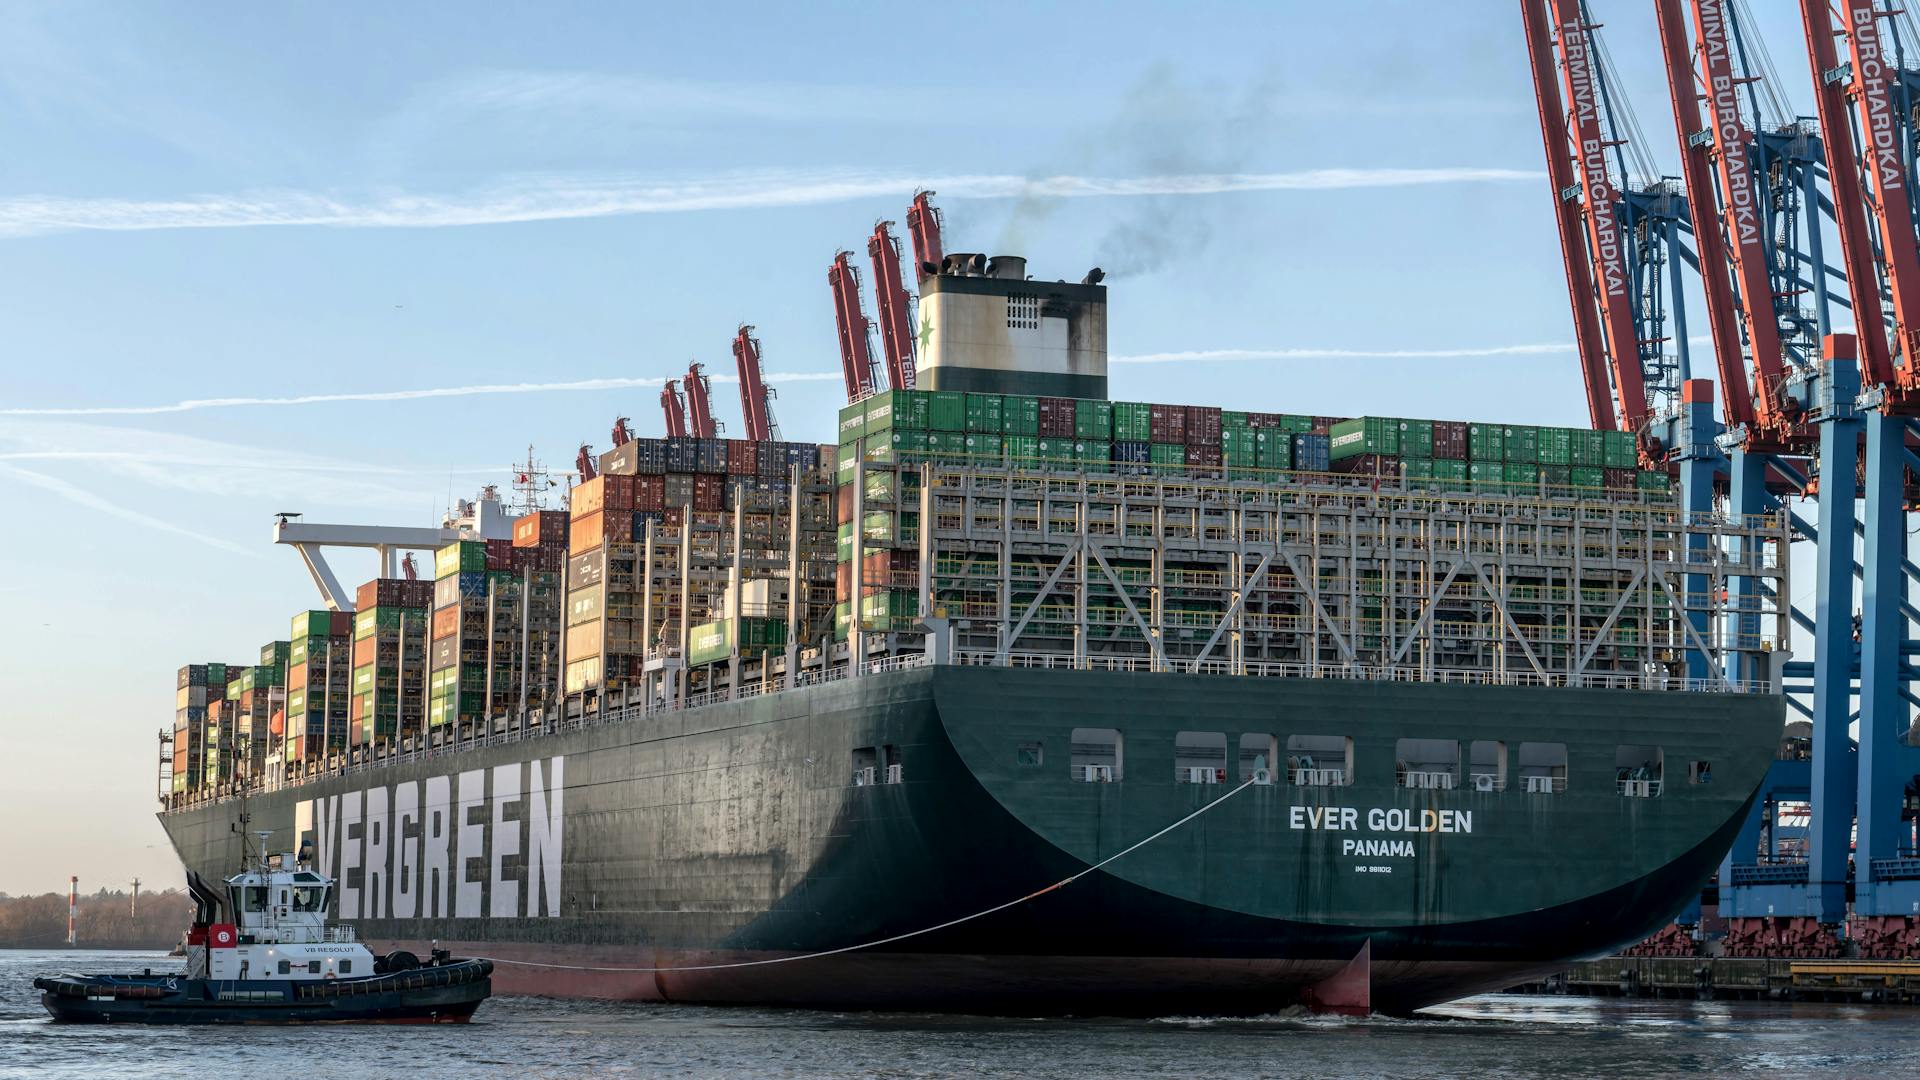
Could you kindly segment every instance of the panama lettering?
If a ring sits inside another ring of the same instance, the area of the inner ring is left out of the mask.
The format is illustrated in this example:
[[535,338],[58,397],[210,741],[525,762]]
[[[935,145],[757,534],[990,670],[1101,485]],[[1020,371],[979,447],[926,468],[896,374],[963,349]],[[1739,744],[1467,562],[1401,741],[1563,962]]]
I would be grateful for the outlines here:
[[[1367,832],[1390,834],[1465,834],[1473,832],[1472,810],[1379,808],[1365,810],[1364,821]],[[1361,830],[1362,812],[1358,807],[1328,807],[1296,805],[1290,808],[1289,826],[1296,830],[1339,832],[1357,832]],[[1343,838],[1341,849],[1342,856],[1393,857],[1413,857],[1417,854],[1414,840],[1395,837]],[[1355,868],[1359,872],[1391,873],[1390,866],[1373,865]]]
[[554,917],[560,915],[564,830],[564,755],[353,791],[295,803],[296,844],[309,847],[318,872],[337,879],[334,917],[344,920],[369,919]]

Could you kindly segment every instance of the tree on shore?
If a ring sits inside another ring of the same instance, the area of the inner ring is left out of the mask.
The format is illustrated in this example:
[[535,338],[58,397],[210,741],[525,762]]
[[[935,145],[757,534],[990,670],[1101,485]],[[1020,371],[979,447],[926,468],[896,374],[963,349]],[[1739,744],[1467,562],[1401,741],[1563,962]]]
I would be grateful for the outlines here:
[[[136,915],[132,910],[129,892],[103,890],[80,898],[76,930],[77,944],[84,948],[168,949],[180,941],[192,917],[193,906],[189,895],[180,889],[141,893]],[[38,895],[11,897],[0,894],[0,948],[61,948],[66,944],[68,905],[66,894],[51,892]]]

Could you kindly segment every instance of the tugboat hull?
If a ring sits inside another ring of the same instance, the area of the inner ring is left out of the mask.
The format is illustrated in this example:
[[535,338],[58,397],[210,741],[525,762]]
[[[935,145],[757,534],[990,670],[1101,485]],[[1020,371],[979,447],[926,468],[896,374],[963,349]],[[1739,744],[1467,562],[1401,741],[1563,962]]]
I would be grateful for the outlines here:
[[171,976],[63,976],[35,979],[45,1009],[58,1022],[163,1024],[466,1023],[491,992],[491,962],[484,960],[465,960],[446,965],[365,978],[294,983],[262,980],[205,980]]

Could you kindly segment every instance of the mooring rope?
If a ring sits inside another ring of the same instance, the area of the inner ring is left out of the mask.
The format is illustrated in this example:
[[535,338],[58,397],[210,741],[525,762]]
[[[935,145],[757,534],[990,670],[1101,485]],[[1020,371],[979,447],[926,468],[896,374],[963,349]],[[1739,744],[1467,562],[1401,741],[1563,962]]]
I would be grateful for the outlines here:
[[600,972],[661,973],[734,969],[803,961],[878,947],[939,931],[1009,909],[1065,887],[1164,836],[1222,804],[1254,784],[1255,780],[1250,778],[1232,790],[1157,832],[1066,878],[1031,893],[977,912],[919,929],[859,944],[804,954],[738,962],[670,967],[606,967],[534,962],[491,957],[477,957],[501,964],[534,968]]

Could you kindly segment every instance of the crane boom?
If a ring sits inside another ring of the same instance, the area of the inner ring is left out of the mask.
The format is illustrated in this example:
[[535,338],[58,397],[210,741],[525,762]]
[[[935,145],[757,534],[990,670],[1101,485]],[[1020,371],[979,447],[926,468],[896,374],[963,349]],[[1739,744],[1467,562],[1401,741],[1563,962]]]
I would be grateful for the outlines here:
[[[1695,228],[1695,243],[1722,398],[1722,416],[1729,426],[1751,424],[1755,418],[1738,319],[1743,308],[1729,259],[1726,233],[1715,224],[1713,209],[1724,205],[1714,185],[1710,143],[1695,136],[1704,129],[1693,60],[1690,52],[1682,0],[1657,0],[1660,37],[1676,130],[1679,134],[1683,177],[1691,206],[1701,209]],[[1737,132],[1730,141],[1741,144],[1741,170],[1745,170],[1744,132]],[[1734,212],[1727,210],[1727,232],[1735,230]],[[1716,141],[1724,136],[1717,122],[1713,134]]]
[[1835,226],[1840,240],[1864,380],[1885,386],[1892,372],[1875,259],[1875,242],[1866,217],[1866,198],[1861,179],[1861,167],[1847,111],[1847,87],[1837,73],[1839,67],[1828,0],[1802,0],[1800,5],[1814,87],[1818,122],[1827,156]]
[[774,438],[770,404],[771,390],[765,386],[762,375],[760,343],[753,335],[754,327],[743,323],[738,328],[732,347],[739,378],[744,430],[747,440],[766,441]]
[[1601,120],[1603,86],[1590,32],[1595,28],[1585,20],[1583,0],[1552,0],[1565,94],[1571,110],[1576,165],[1587,221],[1588,251],[1593,264],[1602,326],[1606,336],[1621,429],[1641,432],[1649,413],[1627,262],[1627,241],[1617,211],[1626,191],[1609,175],[1606,152],[1623,142],[1604,133]]
[[660,398],[668,437],[685,437],[688,433],[686,418],[681,398],[675,380],[668,380],[663,387]]
[[1920,268],[1920,242],[1916,238],[1907,169],[1902,153],[1901,104],[1896,100],[1893,61],[1887,51],[1879,20],[1886,17],[1872,0],[1844,0],[1843,15],[1852,60],[1853,94],[1865,159],[1860,163],[1875,196],[1867,203],[1877,219],[1883,277],[1891,298],[1895,329],[1892,349],[1887,348],[1884,333],[1864,345],[1862,360],[1863,374],[1873,383],[1892,386],[1896,377],[1894,359],[1899,361],[1898,377],[1908,389],[1920,385]]
[[834,299],[836,323],[848,402],[862,399],[876,392],[876,375],[871,355],[869,336],[871,323],[861,311],[857,270],[850,264],[850,253],[844,250],[837,253],[829,269],[828,278]]
[[1593,427],[1602,431],[1616,427],[1604,345],[1592,300],[1596,292],[1587,253],[1579,203],[1571,196],[1575,182],[1568,153],[1569,137],[1556,74],[1551,33],[1543,0],[1521,0],[1537,104],[1571,304],[1579,359]]
[[933,266],[936,272],[943,259],[942,234],[943,220],[939,211],[929,202],[934,192],[922,190],[915,193],[906,218],[914,250],[916,279],[930,275],[926,267]]
[[702,372],[703,365],[696,361],[691,363],[683,382],[687,405],[689,434],[697,438],[710,439],[717,436],[717,425],[711,410],[708,378]]
[[900,246],[889,230],[893,223],[881,220],[867,243],[875,277],[874,288],[889,385],[898,389],[912,389],[915,385],[915,338],[909,311],[909,298],[900,270]]

